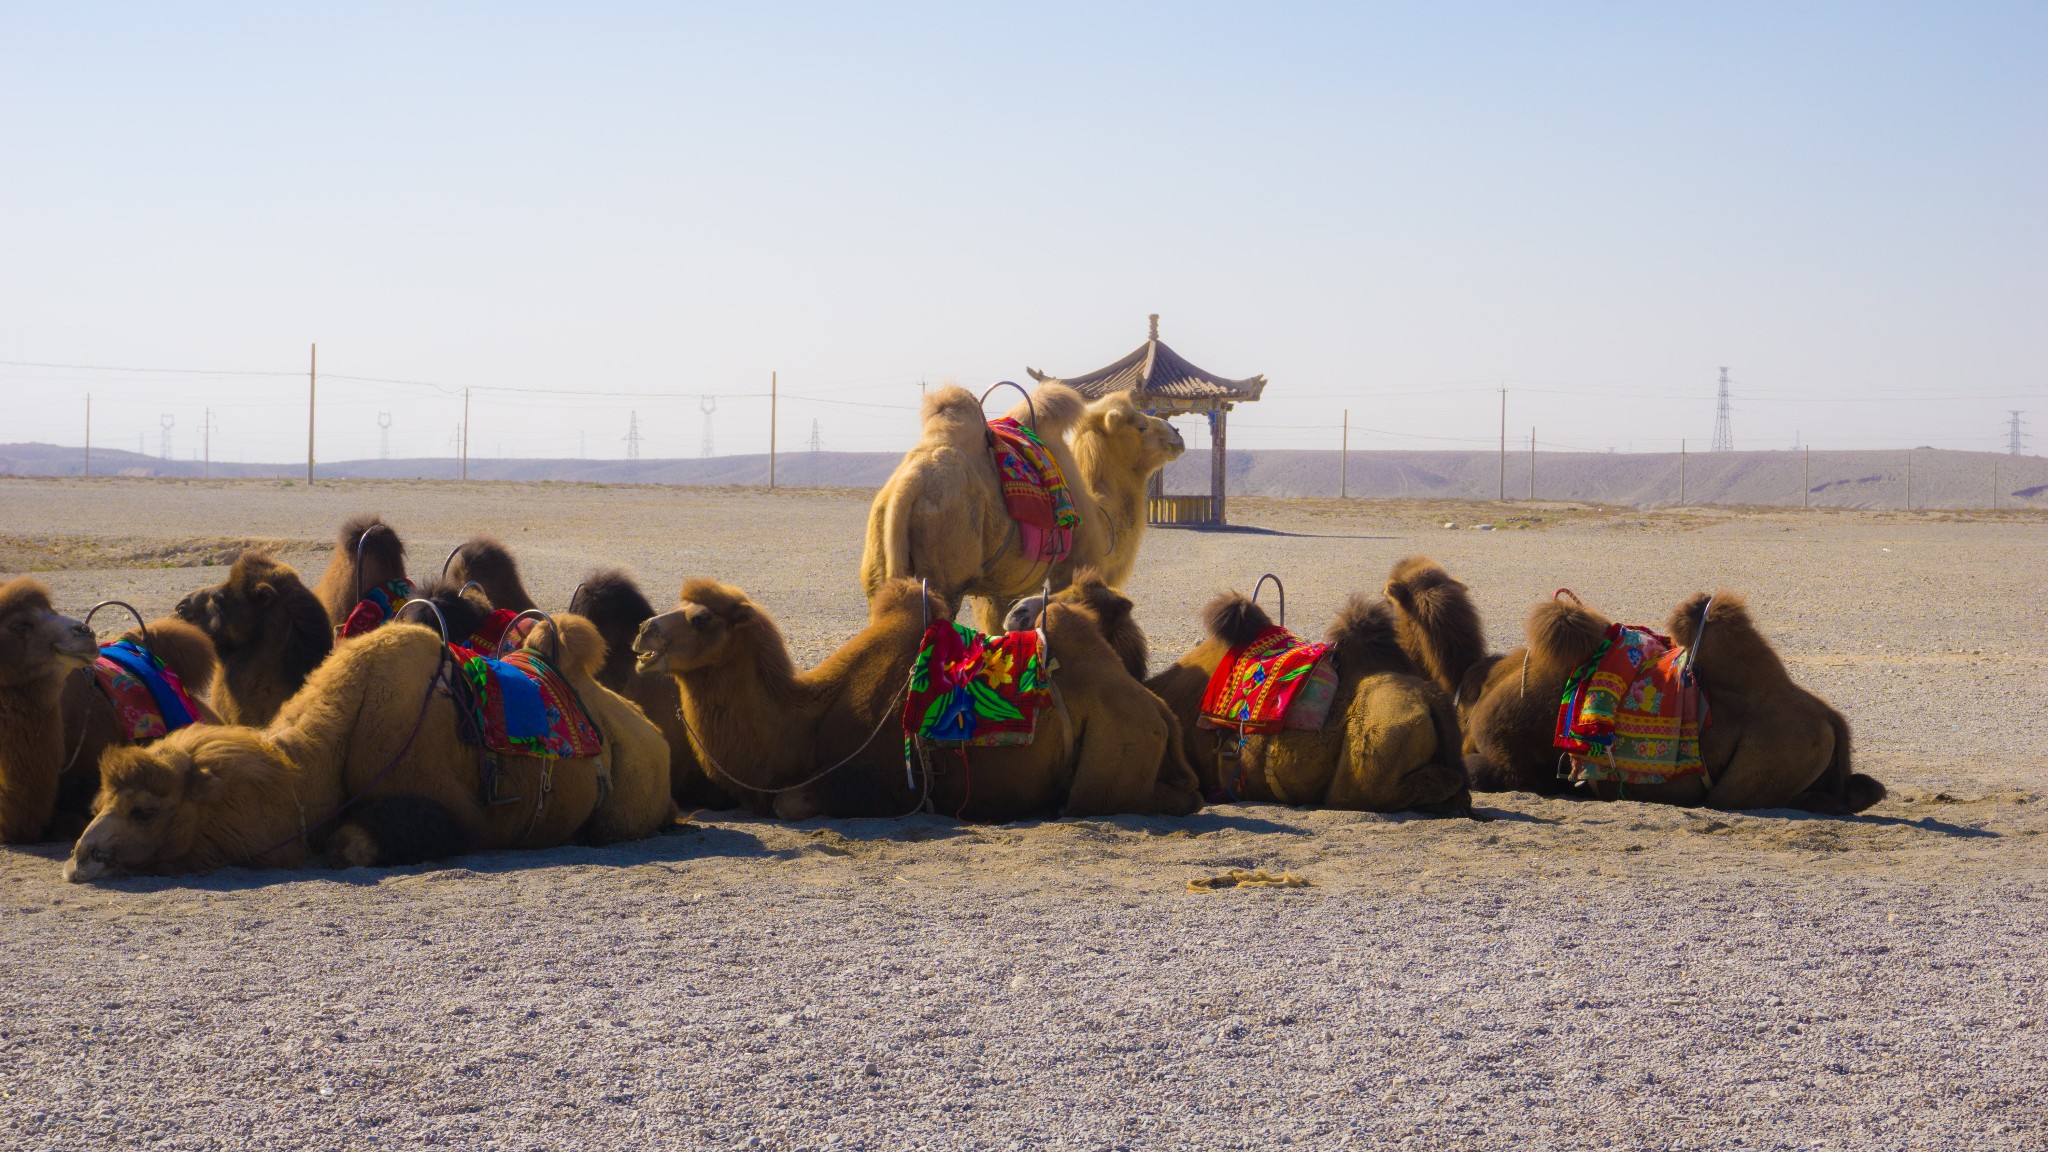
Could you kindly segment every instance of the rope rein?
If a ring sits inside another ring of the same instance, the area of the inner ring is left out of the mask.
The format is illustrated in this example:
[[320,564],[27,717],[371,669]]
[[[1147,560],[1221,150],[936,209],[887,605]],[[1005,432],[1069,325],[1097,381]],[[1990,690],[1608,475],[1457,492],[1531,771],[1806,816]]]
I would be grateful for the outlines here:
[[679,703],[676,712],[677,717],[701,753],[706,764],[727,781],[749,791],[772,795],[778,795],[806,788],[857,759],[873,742],[890,720],[898,715],[898,708],[909,690],[909,678],[907,674],[902,686],[883,713],[879,723],[869,736],[855,751],[836,763],[797,783],[773,788],[753,785],[736,777],[713,757],[701,736],[695,732]]

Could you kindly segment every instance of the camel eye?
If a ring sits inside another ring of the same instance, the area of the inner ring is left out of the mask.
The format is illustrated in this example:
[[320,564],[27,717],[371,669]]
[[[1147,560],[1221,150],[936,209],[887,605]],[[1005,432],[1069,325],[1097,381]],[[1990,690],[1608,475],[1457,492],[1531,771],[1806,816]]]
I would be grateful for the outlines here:
[[31,628],[32,622],[26,619],[15,621],[11,628],[12,632],[17,635],[27,635]]
[[158,812],[158,808],[151,806],[139,806],[131,810],[130,818],[137,823],[148,823],[155,818]]

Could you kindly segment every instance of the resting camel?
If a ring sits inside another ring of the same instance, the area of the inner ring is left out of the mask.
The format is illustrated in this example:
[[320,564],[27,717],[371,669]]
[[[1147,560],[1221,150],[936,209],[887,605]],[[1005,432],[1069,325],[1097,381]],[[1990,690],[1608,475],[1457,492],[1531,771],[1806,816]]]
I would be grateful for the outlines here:
[[[1385,604],[1352,597],[1325,636],[1333,645],[1339,679],[1330,718],[1321,729],[1246,735],[1241,746],[1236,733],[1197,726],[1203,697],[1212,676],[1232,649],[1249,643],[1273,623],[1265,611],[1248,597],[1226,592],[1204,607],[1206,640],[1146,683],[1174,712],[1190,759],[1208,796],[1231,795],[1237,799],[1356,810],[1469,813],[1470,798],[1459,756],[1460,739],[1455,712],[1443,694],[1423,678],[1395,641],[1392,614]],[[1097,615],[1135,634],[1126,599],[1088,573],[1071,588],[1055,595],[1053,602],[1123,600],[1124,613]],[[1109,637],[1121,652],[1142,652],[1143,638]]]
[[437,632],[406,623],[391,624],[339,646],[266,729],[194,726],[143,748],[117,750],[106,758],[95,816],[74,847],[65,878],[84,881],[125,873],[184,874],[226,866],[299,867],[323,852],[331,862],[354,866],[405,864],[471,850],[553,846],[572,839],[604,844],[652,835],[674,811],[665,789],[667,754],[658,731],[630,705],[590,678],[602,657],[602,641],[587,621],[565,615],[535,628],[525,644],[552,657],[605,737],[598,757],[549,760],[496,753],[495,790],[487,791],[480,750],[460,740],[455,704],[436,683],[444,652]]
[[685,719],[701,760],[729,783],[748,809],[792,820],[816,816],[903,815],[924,805],[971,820],[1005,820],[1060,811],[1076,817],[1120,812],[1186,814],[1201,806],[1196,781],[1179,746],[1171,712],[1126,673],[1085,607],[1055,603],[1045,616],[1060,703],[1041,712],[1032,744],[931,752],[933,771],[915,785],[907,778],[901,721],[909,672],[928,619],[948,618],[944,601],[926,602],[914,581],[888,581],[871,598],[869,624],[816,668],[799,673],[773,620],[736,588],[698,579],[685,585],[677,608],[647,621],[634,645],[642,668],[665,669],[677,682]]
[[373,513],[352,517],[341,528],[333,555],[314,590],[327,612],[331,625],[339,627],[368,591],[406,577],[405,546],[395,531]]
[[586,573],[571,606],[596,625],[606,642],[606,661],[597,674],[598,681],[636,704],[662,731],[670,747],[670,791],[681,809],[730,809],[740,806],[730,791],[709,775],[697,757],[681,717],[677,682],[664,668],[639,668],[633,646],[642,626],[657,613],[629,575],[622,570],[606,568]]
[[[1694,649],[1694,670],[1710,711],[1700,739],[1707,772],[1660,785],[1603,783],[1593,790],[1598,796],[1731,809],[1787,807],[1828,814],[1861,812],[1885,797],[1879,781],[1852,771],[1848,722],[1827,703],[1792,682],[1781,660],[1755,626],[1741,597],[1725,591],[1692,596],[1672,613],[1666,628],[1675,643],[1692,649],[1700,634],[1699,617],[1710,601],[1703,647]],[[1588,606],[1559,597],[1535,605],[1525,623],[1526,644],[1503,655],[1487,655],[1467,587],[1425,557],[1409,557],[1396,566],[1387,590],[1401,617],[1403,642],[1431,672],[1458,684],[1468,774],[1475,789],[1568,795],[1584,791],[1559,774],[1560,754],[1553,744],[1560,701],[1572,673],[1596,657],[1612,621]]]
[[[100,780],[98,768],[103,751],[127,739],[114,707],[88,673],[100,651],[92,629],[53,610],[47,586],[23,576],[0,585],[0,844],[71,838],[86,823]],[[214,658],[204,635],[176,621],[157,621],[149,625],[151,648],[196,695],[213,675]],[[200,721],[217,719],[200,702]],[[140,630],[130,630],[122,638],[140,642]]]
[[1034,389],[1030,405],[1018,404],[1007,415],[1027,422],[1035,416],[1037,433],[1065,475],[1078,517],[1069,558],[1049,565],[1022,555],[1016,527],[1006,509],[980,400],[964,389],[949,386],[929,395],[923,405],[923,438],[905,457],[871,504],[861,570],[862,587],[871,598],[887,579],[927,579],[935,595],[957,607],[963,597],[976,597],[978,627],[994,632],[1010,602],[1039,590],[1049,577],[1053,588],[1065,587],[1078,567],[1097,566],[1111,584],[1122,583],[1133,567],[1145,524],[1145,487],[1151,475],[1184,452],[1183,440],[1167,421],[1140,412],[1127,394],[1116,394],[1088,405],[1074,389],[1049,381]]
[[476,583],[494,608],[523,612],[539,607],[524,587],[516,559],[502,542],[487,534],[479,534],[462,543],[450,556],[444,567],[444,577],[460,585]]
[[223,583],[188,594],[176,605],[176,617],[202,630],[212,642],[221,664],[209,692],[209,701],[226,724],[265,726],[331,652],[336,641],[327,610],[294,569],[267,554],[251,550],[240,554]]

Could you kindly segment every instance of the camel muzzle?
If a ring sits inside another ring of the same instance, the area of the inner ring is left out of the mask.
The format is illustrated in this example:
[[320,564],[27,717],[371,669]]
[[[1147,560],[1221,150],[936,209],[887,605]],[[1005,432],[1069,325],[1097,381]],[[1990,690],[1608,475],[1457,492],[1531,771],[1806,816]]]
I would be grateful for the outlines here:
[[115,862],[104,850],[94,847],[89,847],[81,841],[63,867],[62,874],[65,880],[72,883],[85,883],[104,877],[112,871]]
[[94,633],[88,625],[77,621],[68,621],[69,626],[63,637],[54,647],[57,656],[90,666],[99,656],[99,647]]

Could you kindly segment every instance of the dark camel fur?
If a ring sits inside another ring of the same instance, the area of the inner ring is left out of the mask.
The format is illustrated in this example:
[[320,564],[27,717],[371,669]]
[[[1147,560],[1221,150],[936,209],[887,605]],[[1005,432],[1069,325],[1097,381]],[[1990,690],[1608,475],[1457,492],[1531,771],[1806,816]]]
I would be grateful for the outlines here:
[[325,608],[293,568],[264,553],[251,550],[238,557],[223,583],[188,594],[175,607],[178,618],[202,630],[212,642],[220,662],[208,699],[226,724],[265,726],[331,652],[336,640]]
[[458,587],[467,583],[477,583],[493,607],[521,612],[535,609],[539,607],[524,587],[517,561],[506,546],[492,535],[480,534],[471,537],[455,550],[446,566],[445,578],[453,580]]
[[327,612],[331,625],[340,626],[368,590],[406,576],[405,547],[397,533],[376,514],[364,514],[352,518],[342,525],[331,560],[314,590]]
[[585,574],[572,608],[595,625],[606,642],[606,658],[596,677],[601,684],[631,701],[662,731],[670,746],[670,792],[678,808],[726,810],[741,806],[733,793],[708,774],[696,754],[680,715],[680,696],[675,679],[662,669],[639,669],[633,648],[635,636],[656,611],[628,573],[617,568],[601,568]]
[[[1130,598],[1107,584],[1097,569],[1090,567],[1077,570],[1072,584],[1054,599],[1086,606],[1095,614],[1105,639],[1117,654],[1132,677],[1143,683],[1149,673],[1149,645],[1146,635],[1133,618],[1134,603]],[[1040,626],[1045,597],[1041,594],[1018,601],[1007,614],[1004,626],[1009,631],[1029,630]]]

